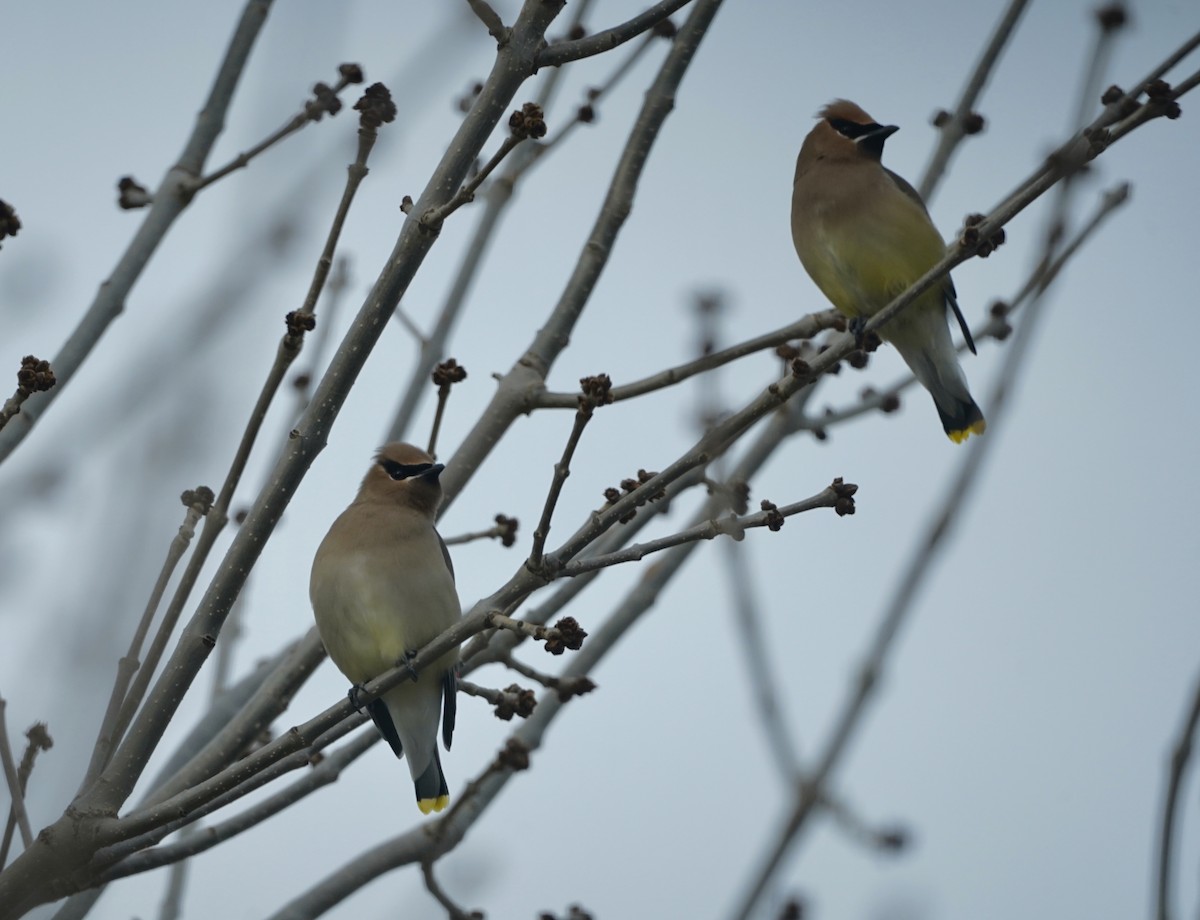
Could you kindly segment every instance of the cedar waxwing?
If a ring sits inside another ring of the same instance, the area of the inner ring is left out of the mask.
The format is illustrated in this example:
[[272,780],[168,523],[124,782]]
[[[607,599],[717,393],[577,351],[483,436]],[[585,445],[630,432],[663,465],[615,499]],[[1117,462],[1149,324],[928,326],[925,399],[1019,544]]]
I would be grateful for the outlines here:
[[[908,182],[880,164],[884,141],[899,128],[878,124],[853,102],[838,99],[819,112],[820,121],[803,141],[796,164],[791,215],[793,240],[799,259],[814,282],[841,313],[861,321],[878,312],[943,258],[947,249],[917,192]],[[960,369],[948,325],[948,311],[953,310],[972,353],[975,349],[971,334],[959,308],[953,284],[948,275],[940,286],[935,286],[879,330],[881,337],[895,346],[920,383],[930,392],[947,435],[957,443],[984,432],[986,423]]]
[[[315,554],[310,581],[310,597],[318,630],[330,658],[356,687],[394,667],[455,623],[461,617],[451,560],[433,522],[443,494],[438,478],[444,467],[423,451],[409,444],[391,443],[380,449],[353,502],[335,521]],[[442,810],[450,800],[436,745],[440,714],[443,744],[449,750],[456,716],[456,649],[419,674],[415,682],[402,683],[366,705],[375,725],[397,755],[407,759],[421,813]]]

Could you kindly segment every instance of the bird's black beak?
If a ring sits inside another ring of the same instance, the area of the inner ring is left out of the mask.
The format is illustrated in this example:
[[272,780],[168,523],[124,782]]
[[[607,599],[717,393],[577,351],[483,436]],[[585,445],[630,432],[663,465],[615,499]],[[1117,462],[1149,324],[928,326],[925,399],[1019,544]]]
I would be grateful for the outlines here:
[[420,474],[419,478],[426,481],[436,482],[444,468],[444,464],[434,463],[426,470]]
[[854,139],[856,144],[874,154],[877,158],[881,156],[885,140],[900,129],[895,125],[875,125]]

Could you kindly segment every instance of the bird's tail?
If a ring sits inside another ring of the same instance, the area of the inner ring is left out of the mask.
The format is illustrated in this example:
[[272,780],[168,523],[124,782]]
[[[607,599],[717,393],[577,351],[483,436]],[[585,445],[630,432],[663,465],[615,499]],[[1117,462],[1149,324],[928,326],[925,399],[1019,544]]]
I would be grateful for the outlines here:
[[986,429],[986,422],[979,407],[964,389],[962,397],[945,390],[938,392],[931,390],[937,410],[947,436],[956,443],[964,442],[971,434],[982,435]]
[[971,396],[944,323],[938,333],[945,331],[944,342],[940,334],[913,347],[907,342],[892,340],[918,380],[931,394],[947,437],[956,443],[964,442],[971,434],[982,435],[986,429],[986,422],[980,408]]
[[415,791],[418,807],[424,815],[433,812],[439,812],[447,806],[449,801],[448,787],[443,773],[439,754],[435,745],[433,752],[433,756],[423,773],[414,780]]

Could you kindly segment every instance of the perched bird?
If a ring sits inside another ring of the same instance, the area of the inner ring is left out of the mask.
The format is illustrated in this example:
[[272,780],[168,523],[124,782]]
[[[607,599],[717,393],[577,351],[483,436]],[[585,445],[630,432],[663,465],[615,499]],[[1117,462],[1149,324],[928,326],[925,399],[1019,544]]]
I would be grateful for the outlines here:
[[[794,246],[807,273],[838,310],[860,323],[883,308],[943,258],[946,247],[915,188],[880,163],[885,140],[899,128],[877,123],[855,103],[838,99],[819,112],[820,121],[806,137],[799,152],[794,180],[791,221]],[[947,435],[957,443],[986,430],[985,418],[970,394],[959,364],[948,326],[948,313],[952,309],[972,353],[976,348],[957,302],[953,283],[948,276],[880,329],[881,337],[895,346],[920,383],[930,392]]]
[[[356,687],[401,663],[459,619],[460,611],[450,556],[433,523],[443,496],[438,477],[444,468],[427,453],[409,444],[391,443],[379,450],[353,502],[335,521],[315,554],[310,580],[310,597],[318,630],[330,658]],[[440,716],[444,746],[450,748],[456,713],[457,650],[451,650],[418,675],[416,681],[402,683],[366,705],[369,714],[398,757],[405,756],[414,782],[418,807],[424,813],[443,810],[450,799],[436,744]]]

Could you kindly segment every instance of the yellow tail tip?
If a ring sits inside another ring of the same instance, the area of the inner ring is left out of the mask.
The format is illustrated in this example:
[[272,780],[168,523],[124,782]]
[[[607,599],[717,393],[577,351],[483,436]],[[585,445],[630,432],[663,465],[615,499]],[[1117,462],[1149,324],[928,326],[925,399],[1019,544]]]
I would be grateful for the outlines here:
[[971,434],[982,435],[986,430],[986,421],[981,418],[976,421],[966,428],[959,430],[946,431],[948,436],[954,443],[961,443],[967,440]]
[[433,812],[439,812],[446,808],[449,802],[449,795],[441,795],[436,798],[426,798],[417,800],[418,807],[423,814],[427,815]]

